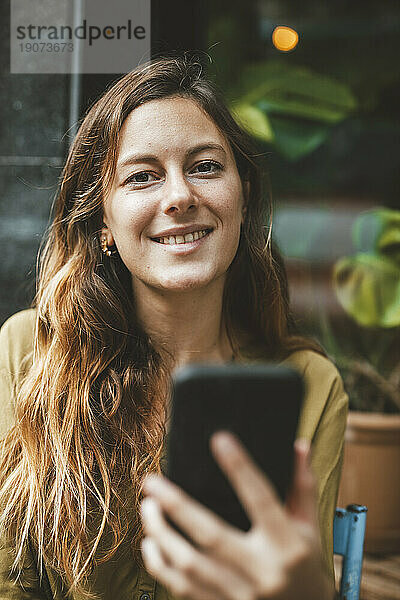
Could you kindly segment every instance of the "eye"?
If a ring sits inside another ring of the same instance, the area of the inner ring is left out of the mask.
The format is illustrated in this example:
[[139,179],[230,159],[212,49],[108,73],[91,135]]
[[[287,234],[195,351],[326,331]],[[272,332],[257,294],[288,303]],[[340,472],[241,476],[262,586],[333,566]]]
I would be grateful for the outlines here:
[[198,164],[192,169],[191,173],[203,173],[208,174],[215,173],[222,170],[223,168],[221,164],[215,161],[211,160],[207,160],[202,162]]
[[139,186],[144,184],[151,183],[158,180],[158,178],[155,174],[146,171],[142,171],[131,175],[125,182],[125,184],[129,184],[135,186]]

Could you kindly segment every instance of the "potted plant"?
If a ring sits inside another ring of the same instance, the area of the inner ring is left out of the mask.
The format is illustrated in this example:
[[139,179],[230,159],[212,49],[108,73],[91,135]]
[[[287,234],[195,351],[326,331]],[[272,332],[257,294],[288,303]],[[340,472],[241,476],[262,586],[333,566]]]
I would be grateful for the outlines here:
[[339,500],[341,506],[353,502],[366,504],[369,509],[365,547],[370,552],[395,552],[400,550],[400,338],[400,211],[378,208],[361,214],[355,222],[353,229],[353,240],[356,252],[353,256],[343,257],[334,265],[333,282],[336,296],[343,309],[358,326],[358,336],[351,335],[350,344],[338,344],[331,331],[325,341],[343,376],[350,399],[350,408],[346,436],[344,465]]

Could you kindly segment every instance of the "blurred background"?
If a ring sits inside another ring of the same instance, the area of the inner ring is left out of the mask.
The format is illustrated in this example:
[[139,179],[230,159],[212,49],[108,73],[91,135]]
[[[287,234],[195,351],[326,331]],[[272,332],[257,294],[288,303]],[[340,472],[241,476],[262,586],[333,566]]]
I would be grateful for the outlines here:
[[[300,331],[318,339],[342,372],[353,409],[400,418],[400,280],[399,121],[400,83],[398,66],[400,21],[399,3],[393,0],[362,0],[326,2],[307,0],[296,3],[285,0],[227,0],[195,2],[151,0],[151,56],[183,50],[200,54],[206,73],[218,83],[238,121],[252,133],[265,160],[274,208],[274,235],[286,260],[293,309]],[[2,34],[0,40],[1,97],[0,182],[0,323],[18,310],[29,307],[35,288],[35,261],[65,157],[80,118],[109,84],[119,78],[119,74],[46,75],[10,74],[9,28],[10,24],[10,2],[2,0],[0,10]],[[377,469],[391,485],[391,492],[382,492],[378,501],[355,497],[356,492],[350,488],[351,501],[387,507],[389,496],[396,515],[400,504],[399,489],[393,491],[393,483],[398,478],[400,429],[388,426],[393,435],[389,444],[396,447],[394,458],[384,453]],[[400,551],[400,523],[398,515],[389,522],[389,533],[382,534],[382,523],[377,524],[377,540],[368,542],[372,551]],[[368,486],[382,489],[382,481],[372,483],[371,466],[383,448],[381,440],[368,461]],[[388,596],[369,596],[397,598],[393,589]],[[79,0],[71,1],[71,7],[79,7]],[[351,480],[357,479],[353,468]]]
[[[274,208],[274,234],[287,262],[293,308],[300,330],[317,337],[346,370],[346,352],[364,359],[373,344],[377,356],[367,357],[385,376],[399,358],[394,349],[398,346],[400,290],[396,286],[398,271],[383,274],[375,254],[383,236],[398,231],[399,185],[399,113],[400,89],[398,64],[400,16],[397,2],[364,0],[325,2],[311,0],[295,3],[282,0],[228,0],[195,2],[151,0],[151,55],[178,50],[200,52],[208,75],[217,80],[239,121],[254,134],[269,172]],[[10,74],[9,29],[10,1],[2,1],[0,10],[2,28],[0,60],[1,75],[0,224],[2,259],[0,266],[0,322],[30,303],[34,292],[35,259],[65,156],[77,127],[77,122],[102,91],[121,75],[114,74],[51,75]],[[376,279],[382,280],[390,299],[385,303],[376,292]],[[384,257],[394,258],[399,247],[392,241]],[[358,253],[373,255],[368,265],[359,265]],[[353,402],[361,408],[366,403],[354,387]],[[383,395],[380,402],[387,410],[396,409]],[[351,386],[354,380],[363,387],[358,374],[349,376]],[[386,212],[369,210],[385,206]],[[71,7],[79,7],[79,1],[71,1]],[[367,289],[360,298],[360,287]]]

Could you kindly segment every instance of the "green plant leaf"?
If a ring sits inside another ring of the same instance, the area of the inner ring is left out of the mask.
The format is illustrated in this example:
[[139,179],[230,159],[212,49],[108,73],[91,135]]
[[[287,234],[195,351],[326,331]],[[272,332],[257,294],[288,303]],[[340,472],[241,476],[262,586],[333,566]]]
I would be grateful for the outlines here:
[[377,241],[377,247],[380,252],[393,260],[400,266],[400,211],[389,210],[385,210],[382,215],[383,225],[381,233]]
[[324,142],[328,138],[330,130],[329,126],[321,123],[296,119],[285,118],[280,116],[270,116],[270,122],[274,137],[274,145],[284,157],[291,161],[295,161],[312,152]]
[[341,121],[356,109],[357,102],[349,87],[338,81],[302,67],[294,67],[282,62],[271,61],[247,66],[241,75],[239,92],[241,101],[251,104],[255,104],[269,115],[274,114],[288,115],[333,124]]
[[251,134],[266,142],[272,142],[274,139],[274,135],[269,122],[267,115],[258,108],[247,103],[242,102],[231,106],[232,114],[239,124]]
[[374,252],[378,254],[382,254],[393,260],[400,266],[400,211],[380,207],[363,213],[356,219],[353,228],[353,241],[357,250],[363,252]]
[[400,325],[400,268],[390,259],[372,254],[360,253],[352,257],[346,257],[338,261],[335,266],[333,280],[335,292],[339,302],[346,312],[359,324],[366,327],[378,326],[383,327],[395,327]]

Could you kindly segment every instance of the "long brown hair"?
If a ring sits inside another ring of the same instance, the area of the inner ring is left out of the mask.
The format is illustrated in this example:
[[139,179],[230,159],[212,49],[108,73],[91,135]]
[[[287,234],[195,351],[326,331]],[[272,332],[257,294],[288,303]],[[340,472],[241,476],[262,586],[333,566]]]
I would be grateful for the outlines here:
[[[233,348],[239,353],[241,345],[261,349],[265,358],[278,359],[299,348],[320,349],[312,342],[293,335],[289,311],[286,276],[279,254],[272,246],[269,202],[262,192],[261,172],[251,140],[233,119],[213,85],[203,78],[199,61],[185,57],[158,59],[130,72],[109,89],[87,113],[69,153],[53,209],[53,218],[39,264],[33,363],[16,398],[16,424],[3,441],[0,470],[1,523],[16,548],[14,567],[19,568],[27,542],[33,543],[38,553],[38,565],[47,564],[58,572],[71,589],[83,593],[93,565],[109,559],[129,533],[136,553],[141,535],[138,513],[143,477],[149,471],[159,471],[164,437],[165,408],[170,372],[169,363],[161,358],[137,320],[129,273],[119,256],[104,257],[99,245],[103,200],[113,180],[121,125],[132,110],[150,100],[178,96],[192,99],[210,116],[231,145],[246,194],[247,211],[236,256],[228,272],[223,301],[223,316]],[[102,547],[106,531],[113,533],[106,547]]]

